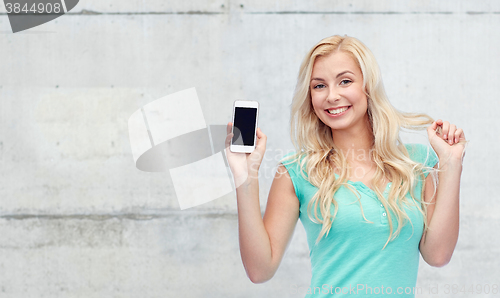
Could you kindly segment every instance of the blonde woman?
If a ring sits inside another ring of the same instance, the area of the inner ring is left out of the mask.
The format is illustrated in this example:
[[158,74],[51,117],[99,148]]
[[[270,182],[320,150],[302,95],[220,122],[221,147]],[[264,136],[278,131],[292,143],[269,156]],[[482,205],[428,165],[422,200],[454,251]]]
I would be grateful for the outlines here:
[[[258,128],[257,133],[258,142],[255,151],[249,154],[226,152],[236,185],[240,248],[242,260],[248,276],[253,283],[262,283],[272,278],[280,263],[299,217],[304,226],[310,251],[312,274],[311,285],[306,289],[307,297],[328,297],[340,295],[354,295],[358,297],[389,294],[395,297],[414,297],[420,254],[429,265],[439,267],[446,265],[450,260],[457,242],[459,226],[459,194],[462,165],[466,142],[463,130],[443,120],[435,121],[425,114],[404,113],[395,109],[387,99],[376,60],[370,50],[356,38],[345,36],[332,36],[321,41],[308,52],[301,65],[291,111],[291,137],[296,151],[282,159],[270,190],[264,217],[262,219],[259,201],[258,171],[265,151],[267,136]],[[431,147],[419,144],[403,144],[399,135],[400,127],[411,129],[427,129]],[[230,141],[232,123],[228,123],[227,149]]]

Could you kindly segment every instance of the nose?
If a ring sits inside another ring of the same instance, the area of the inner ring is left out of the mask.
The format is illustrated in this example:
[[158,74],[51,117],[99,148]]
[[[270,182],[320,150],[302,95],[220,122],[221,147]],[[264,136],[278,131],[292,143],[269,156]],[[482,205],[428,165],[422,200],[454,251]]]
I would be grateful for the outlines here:
[[334,102],[340,99],[340,95],[338,91],[334,87],[330,87],[329,90],[327,100],[329,102]]

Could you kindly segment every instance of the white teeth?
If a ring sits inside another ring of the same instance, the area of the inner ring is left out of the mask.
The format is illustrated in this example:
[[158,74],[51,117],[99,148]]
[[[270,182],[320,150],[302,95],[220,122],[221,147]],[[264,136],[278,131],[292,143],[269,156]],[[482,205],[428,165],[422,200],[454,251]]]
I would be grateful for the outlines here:
[[342,108],[334,110],[329,110],[327,111],[331,114],[338,114],[343,112],[347,110],[348,108],[349,107],[345,107],[343,108]]

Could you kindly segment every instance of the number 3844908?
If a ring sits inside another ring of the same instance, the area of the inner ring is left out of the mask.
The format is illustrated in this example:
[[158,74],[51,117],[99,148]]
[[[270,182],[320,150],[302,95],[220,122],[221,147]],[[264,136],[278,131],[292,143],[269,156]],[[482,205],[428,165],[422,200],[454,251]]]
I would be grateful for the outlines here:
[[11,3],[8,2],[4,4],[8,13],[23,14],[36,14],[59,13],[63,13],[63,9],[61,3],[33,3],[32,5],[28,5],[28,3],[15,3],[17,2]]

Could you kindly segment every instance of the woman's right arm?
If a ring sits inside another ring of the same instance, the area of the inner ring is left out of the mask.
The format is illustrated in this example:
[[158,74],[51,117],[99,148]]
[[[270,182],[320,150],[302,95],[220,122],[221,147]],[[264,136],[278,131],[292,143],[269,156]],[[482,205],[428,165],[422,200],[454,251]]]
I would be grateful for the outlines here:
[[228,135],[226,139],[226,153],[231,170],[235,179],[237,199],[239,239],[241,258],[247,274],[251,281],[255,283],[261,283],[267,281],[273,277],[279,265],[293,234],[299,215],[299,201],[296,195],[291,179],[284,166],[280,165],[271,186],[264,218],[260,214],[258,171],[265,151],[266,137],[259,129],[257,133],[257,140],[256,149],[251,154],[239,153],[234,153],[229,150],[229,143],[232,137],[231,130],[232,123],[228,123]]
[[236,189],[237,197],[240,251],[244,267],[250,280],[255,283],[261,283],[270,280],[277,270],[287,247],[292,237],[299,215],[299,203],[291,179],[284,166],[280,165],[271,186],[264,217],[262,219],[260,208],[258,179],[249,179],[248,183],[244,183]]

